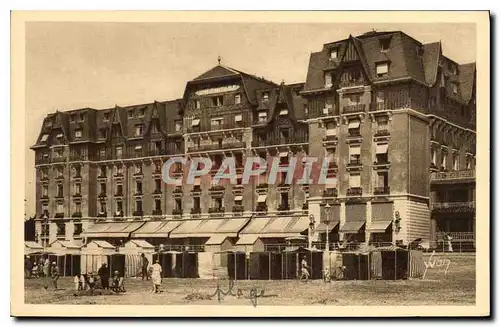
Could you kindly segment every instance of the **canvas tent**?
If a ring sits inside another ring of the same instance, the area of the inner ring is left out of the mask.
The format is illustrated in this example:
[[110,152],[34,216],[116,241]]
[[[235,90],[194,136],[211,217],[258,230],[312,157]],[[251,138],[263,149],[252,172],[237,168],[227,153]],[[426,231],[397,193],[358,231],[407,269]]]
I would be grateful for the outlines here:
[[81,273],[86,274],[90,272],[97,272],[103,263],[108,263],[108,256],[112,254],[116,253],[116,247],[107,242],[100,240],[93,240],[81,249]]
[[81,271],[81,259],[80,250],[81,246],[70,241],[64,240],[57,240],[50,244],[50,246],[46,249],[50,252],[49,259],[53,262],[57,262],[59,273],[63,276],[74,276]]
[[391,280],[414,278],[422,277],[425,268],[423,262],[421,251],[404,249],[393,245],[389,246],[376,248],[371,251],[371,268],[372,278],[378,279]]
[[153,245],[143,240],[136,239],[132,239],[125,243],[123,247],[119,249],[121,253],[125,255],[125,277],[130,277],[139,276],[142,271],[142,259],[141,254],[144,254],[148,261],[149,265],[153,264],[153,254],[155,250]]

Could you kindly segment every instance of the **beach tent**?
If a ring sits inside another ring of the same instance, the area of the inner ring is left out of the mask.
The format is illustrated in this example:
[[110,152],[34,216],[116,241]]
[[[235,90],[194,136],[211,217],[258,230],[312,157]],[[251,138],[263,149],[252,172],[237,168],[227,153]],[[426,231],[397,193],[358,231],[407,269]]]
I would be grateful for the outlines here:
[[153,262],[157,259],[162,267],[162,273],[164,278],[182,277],[175,272],[180,270],[176,268],[177,264],[177,259],[181,252],[173,251],[167,251],[165,252],[158,252],[153,254]]
[[102,266],[102,262],[108,264],[108,256],[112,254],[116,253],[116,247],[107,242],[100,240],[93,240],[81,248],[81,273],[86,274],[90,272],[94,272],[97,273],[98,269]]
[[271,256],[270,252],[251,252],[249,262],[249,278],[256,280],[266,280],[270,279],[270,269],[271,265],[270,260],[271,260]]
[[372,278],[377,278],[387,280],[393,280],[413,278],[418,278],[422,276],[425,268],[423,263],[422,252],[417,250],[409,250],[392,245],[393,246],[379,247],[371,251],[372,261]]
[[25,244],[24,251],[25,255],[29,255],[34,253],[38,253],[44,250],[43,246],[35,242],[31,241],[25,241],[24,244]]
[[154,263],[153,258],[153,253],[156,251],[153,245],[144,240],[132,239],[126,243],[120,249],[120,253],[125,254],[125,277],[131,277],[140,276],[142,269],[142,259],[141,254],[144,254],[148,261],[151,266]]
[[344,279],[351,280],[370,280],[370,257],[369,253],[355,252],[342,252],[342,263],[345,268],[344,275]]
[[57,240],[50,244],[50,246],[46,249],[54,255],[49,255],[49,259],[53,262],[57,262],[60,274],[63,276],[74,276],[80,272],[81,268],[81,256],[80,252],[81,246],[71,241],[65,240]]
[[186,251],[181,253],[182,271],[180,275],[183,278],[197,278],[199,277],[198,270],[198,253],[196,252],[188,252]]
[[305,257],[309,267],[310,279],[321,279],[323,272],[323,256],[322,251],[315,249],[311,249],[300,247],[292,247],[282,252],[282,263],[283,279],[294,279],[300,277],[302,259]]
[[245,252],[233,251],[227,251],[227,260],[228,278],[235,280],[244,280],[248,278],[248,272],[246,254]]

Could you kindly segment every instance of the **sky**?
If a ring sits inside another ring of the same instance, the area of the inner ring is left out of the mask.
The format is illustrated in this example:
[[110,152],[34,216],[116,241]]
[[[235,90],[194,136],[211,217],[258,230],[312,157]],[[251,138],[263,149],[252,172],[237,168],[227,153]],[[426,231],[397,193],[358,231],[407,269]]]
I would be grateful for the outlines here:
[[26,168],[26,213],[32,216],[35,212],[35,187],[34,152],[28,148],[34,144],[39,134],[43,119],[48,113],[88,107],[97,109],[181,98],[186,82],[215,66],[219,55],[224,65],[274,81],[290,83],[305,81],[310,53],[320,51],[323,44],[347,38],[351,34],[355,36],[374,29],[378,31],[401,30],[423,43],[441,41],[444,54],[460,64],[476,61],[476,30],[474,24],[410,24],[260,23],[153,23],[31,22],[26,24]]

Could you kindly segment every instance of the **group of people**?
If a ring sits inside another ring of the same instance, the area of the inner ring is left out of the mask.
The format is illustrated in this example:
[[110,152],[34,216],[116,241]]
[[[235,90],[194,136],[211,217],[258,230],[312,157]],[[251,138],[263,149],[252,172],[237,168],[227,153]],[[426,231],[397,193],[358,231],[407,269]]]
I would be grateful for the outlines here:
[[148,280],[150,276],[153,284],[152,291],[154,293],[161,293],[160,287],[162,280],[162,268],[157,259],[154,264],[150,266],[149,261],[145,255],[141,252],[141,276],[143,281],[144,279]]
[[96,275],[94,272],[90,272],[86,275],[81,274],[77,274],[74,278],[74,285],[75,291],[89,291],[93,293],[95,289],[99,288],[107,290],[111,290],[115,292],[125,292],[124,282],[124,278],[120,276],[119,270],[114,270],[111,286],[109,282],[110,278],[110,273],[106,263],[103,263]]
[[58,289],[57,284],[60,274],[59,269],[56,262],[50,263],[48,256],[40,258],[39,262],[31,260],[30,256],[25,256],[25,263],[24,261],[25,269],[25,278],[47,278],[47,283],[45,283],[44,288],[47,289],[49,285],[49,279],[54,287],[55,291]]

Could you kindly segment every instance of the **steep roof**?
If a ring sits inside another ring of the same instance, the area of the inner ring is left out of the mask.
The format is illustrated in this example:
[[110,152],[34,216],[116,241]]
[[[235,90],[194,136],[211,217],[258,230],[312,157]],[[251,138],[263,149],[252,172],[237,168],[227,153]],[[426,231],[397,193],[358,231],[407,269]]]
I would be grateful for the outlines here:
[[475,82],[476,68],[476,63],[467,63],[469,64],[459,65],[460,77],[460,84],[462,97],[464,101],[470,101],[472,97]]
[[442,51],[441,48],[441,42],[433,42],[435,43],[423,44],[423,62],[425,73],[425,80],[426,84],[431,85],[435,84],[437,77],[439,61],[440,56]]

